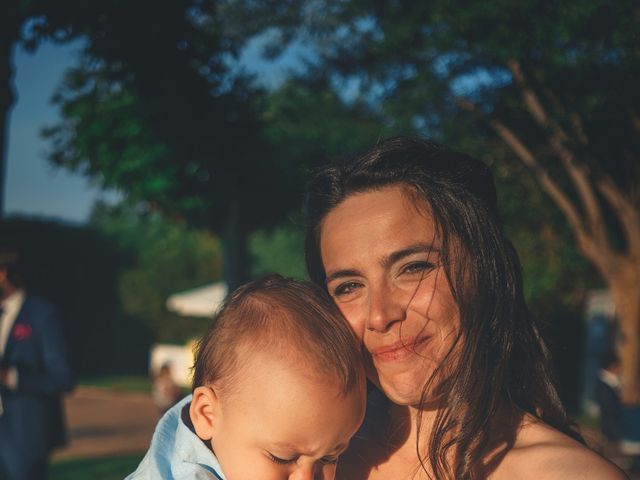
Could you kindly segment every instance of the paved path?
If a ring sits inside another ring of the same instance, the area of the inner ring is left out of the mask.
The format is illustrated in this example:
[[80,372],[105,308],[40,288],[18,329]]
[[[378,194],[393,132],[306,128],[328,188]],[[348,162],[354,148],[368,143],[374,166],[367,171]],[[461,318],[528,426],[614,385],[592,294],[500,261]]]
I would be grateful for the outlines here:
[[159,418],[159,412],[153,403],[150,395],[146,393],[121,392],[91,387],[78,387],[65,401],[66,417],[70,435],[70,442],[68,446],[55,452],[53,458],[58,459],[87,457],[108,456],[145,452],[148,448],[155,425]]

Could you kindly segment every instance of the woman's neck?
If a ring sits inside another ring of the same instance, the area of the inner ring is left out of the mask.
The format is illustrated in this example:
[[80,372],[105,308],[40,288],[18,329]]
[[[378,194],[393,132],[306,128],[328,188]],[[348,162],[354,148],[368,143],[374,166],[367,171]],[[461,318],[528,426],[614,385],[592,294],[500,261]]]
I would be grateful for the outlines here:
[[388,410],[387,438],[389,442],[389,447],[397,452],[410,458],[417,462],[419,461],[416,455],[416,447],[422,452],[426,453],[428,449],[428,443],[438,411],[430,409],[420,409],[415,407],[398,405],[391,403]]

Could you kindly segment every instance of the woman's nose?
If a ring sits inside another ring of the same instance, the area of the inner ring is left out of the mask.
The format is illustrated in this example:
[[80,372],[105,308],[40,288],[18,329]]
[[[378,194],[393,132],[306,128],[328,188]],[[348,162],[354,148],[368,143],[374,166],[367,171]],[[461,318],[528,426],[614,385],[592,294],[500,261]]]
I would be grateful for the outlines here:
[[370,289],[369,306],[369,313],[366,326],[368,330],[374,331],[382,333],[388,331],[394,323],[399,322],[404,320],[406,315],[406,305],[403,305],[400,293],[387,283],[383,283]]

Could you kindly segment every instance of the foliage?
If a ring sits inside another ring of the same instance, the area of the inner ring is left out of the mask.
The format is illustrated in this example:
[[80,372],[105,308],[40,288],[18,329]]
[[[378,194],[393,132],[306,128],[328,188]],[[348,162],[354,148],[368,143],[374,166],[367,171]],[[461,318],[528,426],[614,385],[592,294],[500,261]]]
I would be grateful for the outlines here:
[[85,387],[88,386],[102,388],[115,391],[138,392],[151,392],[152,387],[150,376],[117,375],[119,376],[116,376],[83,377],[78,380],[78,385]]
[[[507,227],[524,257],[527,295],[540,315],[558,309],[558,298],[576,307],[597,272],[614,297],[624,338],[637,339],[640,297],[636,290],[640,271],[640,212],[637,192],[640,178],[640,96],[636,85],[640,70],[640,37],[637,33],[638,5],[632,1],[542,0],[473,2],[417,2],[385,0],[375,2],[316,0],[282,3],[270,13],[273,2],[249,2],[232,1],[239,13],[236,22],[248,21],[249,31],[279,30],[269,51],[283,51],[288,42],[309,42],[316,54],[304,75],[325,78],[336,89],[350,88],[344,100],[364,103],[389,130],[422,134],[484,158],[496,171]],[[621,352],[626,400],[630,400],[635,386],[640,385],[636,341],[627,341]],[[551,201],[532,185],[532,176],[536,178]],[[262,20],[243,19],[243,13]],[[531,173],[514,161],[527,165]]]
[[274,161],[289,175],[284,182],[295,195],[288,207],[290,214],[287,221],[253,231],[249,237],[249,250],[251,258],[251,276],[257,276],[273,272],[300,278],[307,278],[304,256],[302,219],[300,215],[304,181],[314,169],[331,161],[346,157],[364,149],[389,132],[378,120],[368,106],[360,102],[344,103],[339,93],[335,91],[321,78],[314,79],[292,78],[262,99],[260,106],[263,127],[261,133],[264,143],[270,145]]
[[97,207],[92,217],[91,224],[128,257],[129,261],[119,272],[117,280],[117,290],[122,306],[123,314],[128,317],[138,319],[150,329],[155,342],[183,343],[193,337],[201,335],[207,325],[207,321],[200,318],[181,318],[167,310],[165,305],[167,297],[176,292],[200,286],[221,279],[221,248],[218,239],[207,232],[190,228],[183,223],[167,221],[157,212],[149,211],[140,206],[134,207],[124,205],[113,208],[102,205]]
[[167,311],[165,305],[167,297],[176,292],[208,283],[221,278],[221,255],[219,241],[209,233],[189,228],[183,224],[167,222],[159,214],[128,206],[108,207],[98,205],[95,210],[89,227],[73,227],[50,222],[19,219],[6,220],[0,224],[0,234],[15,239],[22,246],[28,290],[49,300],[58,308],[76,374],[81,377],[115,374],[147,374],[149,347],[151,343],[161,341],[180,344],[202,333],[208,322],[200,318],[183,318]]
[[[245,235],[252,229],[271,226],[283,220],[288,213],[299,210],[304,179],[308,171],[333,156],[360,148],[379,137],[381,128],[361,105],[345,106],[332,90],[317,84],[289,83],[267,97],[254,89],[251,99],[243,99],[249,92],[238,78],[233,81],[234,89],[227,90],[221,85],[203,87],[201,79],[192,86],[192,66],[182,64],[171,67],[177,86],[167,87],[157,102],[134,76],[140,74],[146,82],[152,74],[163,75],[167,65],[137,65],[126,68],[92,58],[94,47],[88,46],[83,64],[69,72],[54,101],[60,106],[64,121],[43,131],[53,148],[49,157],[55,164],[80,171],[106,187],[120,188],[132,201],[147,200],[166,215],[183,218],[192,225],[205,226],[220,235],[225,245],[225,267],[234,262],[240,264],[237,271],[225,271],[226,280],[233,285],[243,276]],[[232,75],[230,67],[210,80],[218,83]],[[240,118],[225,123],[222,119],[231,116]]]
[[137,319],[124,316],[117,290],[117,278],[126,261],[120,250],[95,230],[35,220],[11,219],[2,221],[0,228],[2,235],[14,239],[21,247],[28,289],[32,293],[46,298],[56,306],[67,341],[73,366],[77,375],[94,375],[117,372],[146,373],[151,335],[148,328]]
[[[533,301],[551,293],[560,285],[568,286],[574,303],[589,282],[570,286],[566,275],[579,278],[594,271],[577,256],[566,220],[554,212],[555,207],[534,188],[531,174],[514,161],[514,155],[496,135],[490,124],[495,120],[509,126],[574,199],[574,191],[553,158],[547,139],[548,132],[532,119],[518,77],[517,66],[540,96],[552,121],[571,134],[571,147],[590,168],[595,178],[602,171],[612,176],[621,188],[633,191],[639,179],[640,135],[640,97],[634,83],[640,69],[637,28],[638,4],[629,0],[619,2],[566,0],[556,2],[495,0],[481,3],[463,2],[453,7],[449,1],[413,2],[387,0],[373,3],[356,0],[341,2],[315,1],[286,3],[269,14],[270,2],[235,2],[238,23],[246,20],[254,32],[263,28],[278,28],[282,35],[274,35],[274,51],[283,50],[287,41],[307,41],[317,54],[306,73],[307,77],[325,77],[339,90],[349,86],[352,93],[347,100],[364,103],[389,130],[419,133],[486,159],[496,172],[508,226],[525,257],[525,269],[533,287],[527,291]],[[616,236],[615,220],[612,215],[607,220]],[[242,13],[263,21],[249,21]]]
[[290,178],[289,186],[302,194],[303,181],[298,186],[294,182],[306,178],[310,171],[330,161],[351,155],[371,145],[378,139],[390,133],[366,104],[360,102],[344,103],[339,92],[334,91],[324,78],[313,79],[293,78],[264,98],[261,104],[261,110],[263,128],[261,134],[266,144],[272,145],[274,161],[283,165],[283,170],[297,169],[297,176]]
[[[160,3],[145,0],[126,5],[117,0],[112,0],[70,12],[69,23],[86,40],[80,64],[70,71],[55,100],[61,109],[64,121],[43,131],[52,142],[51,160],[58,165],[82,172],[101,185],[115,187],[127,194],[133,202],[147,201],[168,215],[181,217],[194,225],[205,226],[220,234],[227,246],[225,267],[227,280],[233,285],[245,277],[244,252],[245,235],[250,229],[280,219],[286,212],[280,207],[289,205],[289,190],[282,187],[280,173],[270,161],[268,150],[259,142],[257,117],[253,109],[254,97],[260,93],[250,89],[243,77],[233,71],[234,46],[224,35],[223,21],[210,1],[182,0]],[[45,21],[44,32],[57,26],[57,18]],[[256,202],[255,198],[272,198],[272,203]]]
[[88,478],[98,478],[102,480],[120,480],[135,470],[142,459],[142,455],[127,455],[118,457],[74,459],[53,461],[50,467],[48,478],[52,480],[84,480]]
[[18,240],[22,246],[29,290],[53,302],[58,308],[77,374],[82,376],[115,373],[145,374],[148,364],[148,347],[153,340],[180,343],[202,333],[207,323],[204,319],[181,318],[165,310],[165,301],[170,294],[219,279],[221,274],[219,241],[208,233],[190,229],[183,225],[166,222],[159,215],[125,207],[113,208],[100,206],[95,209],[91,227],[71,227],[53,223],[23,220],[5,221],[2,225],[2,233]]
[[304,235],[299,225],[291,224],[280,225],[268,230],[259,230],[252,233],[249,238],[249,249],[252,259],[251,276],[256,277],[275,272],[285,276],[299,278],[308,279],[303,252]]
[[512,161],[503,149],[496,148],[484,154],[494,173],[498,189],[498,202],[508,236],[513,243],[522,261],[525,295],[532,311],[539,318],[546,317],[563,305],[568,305],[575,309],[579,308],[586,291],[601,285],[593,268],[585,258],[580,255],[575,247],[573,235],[565,220],[549,198],[540,189],[534,176],[521,165]]
[[[510,127],[573,200],[577,197],[548,144],[549,128],[541,127],[530,115],[515,64],[542,101],[547,117],[571,135],[570,148],[587,164],[594,179],[607,172],[627,193],[637,191],[640,144],[640,94],[635,84],[640,72],[637,28],[638,8],[635,2],[595,0],[461,2],[455,5],[441,0],[429,2],[346,0],[264,1],[228,0],[212,4],[185,0],[158,4],[147,0],[126,6],[127,15],[122,15],[123,3],[113,0],[96,5],[53,11],[34,29],[37,35],[84,35],[88,41],[82,63],[69,74],[56,99],[65,121],[47,130],[55,163],[83,172],[103,185],[116,186],[136,200],[144,200],[166,215],[209,228],[223,236],[227,252],[242,246],[251,229],[263,229],[249,237],[257,274],[273,268],[295,272],[299,256],[270,262],[298,242],[295,232],[281,222],[299,207],[304,177],[317,165],[358,150],[385,135],[418,132],[485,159],[496,175],[505,224],[523,258],[527,295],[539,315],[545,316],[562,301],[576,307],[584,291],[597,283],[593,268],[577,253],[568,224],[539,189],[534,176],[519,164],[491,126],[497,121]],[[275,57],[291,42],[304,43],[312,61],[274,92],[264,92],[239,74],[233,59],[248,39],[271,31],[267,55]],[[618,247],[625,247],[610,209],[604,218]],[[142,285],[146,280],[131,274],[130,284]]]

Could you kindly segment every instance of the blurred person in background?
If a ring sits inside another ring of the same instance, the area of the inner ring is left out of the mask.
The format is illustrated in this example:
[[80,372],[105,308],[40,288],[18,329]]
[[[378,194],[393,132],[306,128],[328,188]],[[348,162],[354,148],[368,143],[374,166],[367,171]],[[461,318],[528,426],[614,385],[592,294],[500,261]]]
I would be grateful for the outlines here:
[[181,397],[181,392],[179,387],[173,379],[172,372],[172,364],[169,362],[165,362],[160,368],[157,374],[154,375],[153,382],[152,395],[155,405],[157,406],[161,413],[164,413],[179,401]]
[[54,307],[45,300],[28,294],[25,290],[25,278],[19,248],[11,243],[0,243],[0,475],[1,480],[40,480],[46,478],[51,448],[64,445],[66,436],[60,395],[72,389],[72,372],[68,359],[67,350]]
[[[601,363],[601,367],[595,388],[595,398],[599,408],[601,433],[608,447],[615,445],[622,439],[623,435],[622,405],[620,398],[620,380],[619,376],[621,365],[619,360],[615,352],[611,350],[604,354]],[[610,448],[605,448],[605,452],[609,449]]]
[[621,362],[614,350],[610,348],[602,357],[601,366],[595,388],[595,399],[599,408],[600,420],[600,427],[603,443],[603,454],[613,459],[627,457],[628,470],[634,473],[640,471],[640,456],[637,441],[632,440],[638,436],[633,430],[632,424],[625,422],[623,411],[624,407],[621,401],[620,393],[621,383],[620,377],[621,369]]

